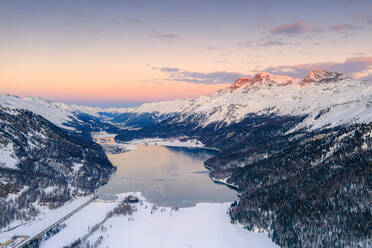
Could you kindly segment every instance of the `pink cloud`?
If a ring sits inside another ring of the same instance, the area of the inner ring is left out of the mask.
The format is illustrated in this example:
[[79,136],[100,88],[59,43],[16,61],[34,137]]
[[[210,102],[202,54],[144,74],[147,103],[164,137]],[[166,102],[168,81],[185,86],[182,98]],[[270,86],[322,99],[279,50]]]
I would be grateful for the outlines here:
[[271,17],[267,15],[264,15],[262,16],[257,17],[256,21],[257,20],[259,22],[267,22],[271,20]]
[[351,30],[355,28],[352,24],[335,24],[337,25],[330,26],[328,27],[330,31],[338,31]]
[[354,20],[364,20],[368,18],[368,14],[360,14],[358,15],[353,17]]
[[359,14],[361,15],[354,16],[354,18],[353,19],[357,21],[367,22],[365,23],[369,24],[372,24],[372,15],[364,14]]
[[273,34],[296,35],[315,31],[320,31],[320,29],[319,27],[315,27],[310,24],[306,22],[301,21],[297,21],[295,22],[276,26],[270,29],[270,32]]
[[[292,65],[286,65],[266,68],[265,71],[297,77],[301,78],[308,74],[308,72],[313,70],[322,69],[346,73],[348,75],[355,77],[355,78],[370,79],[371,75],[372,74],[368,74],[372,67],[372,57],[352,57],[347,59],[343,62],[330,62],[312,63]],[[360,75],[365,75],[367,72],[367,77]]]

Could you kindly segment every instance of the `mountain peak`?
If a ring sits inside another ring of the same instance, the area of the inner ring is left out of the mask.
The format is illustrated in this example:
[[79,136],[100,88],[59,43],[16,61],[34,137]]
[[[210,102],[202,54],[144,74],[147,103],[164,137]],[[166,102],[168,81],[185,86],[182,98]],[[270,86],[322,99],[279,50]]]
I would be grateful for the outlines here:
[[282,75],[277,75],[271,74],[267,72],[258,72],[253,78],[247,77],[243,77],[239,78],[232,83],[230,87],[230,89],[235,90],[244,86],[249,85],[267,83],[273,83],[279,85],[297,84],[299,80],[298,78]]
[[346,78],[346,77],[343,73],[327,71],[328,70],[313,70],[302,80],[301,85],[313,84],[328,83],[328,82],[341,80]]
[[252,84],[252,78],[246,77],[241,77],[234,81],[235,82],[231,84],[230,88],[233,90],[235,90],[243,86],[248,84]]
[[267,82],[274,83],[280,85],[296,84],[299,81],[298,78],[282,75],[276,75],[265,72],[261,72],[259,73],[258,73],[254,76],[253,81],[255,83],[260,83]]

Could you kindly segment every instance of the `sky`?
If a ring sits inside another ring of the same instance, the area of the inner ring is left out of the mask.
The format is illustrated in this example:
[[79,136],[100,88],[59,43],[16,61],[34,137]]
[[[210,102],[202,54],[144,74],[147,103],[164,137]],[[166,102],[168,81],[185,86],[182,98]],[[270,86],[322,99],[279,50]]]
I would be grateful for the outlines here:
[[0,0],[0,92],[24,96],[38,96],[63,102],[101,106],[135,105],[146,102],[198,97],[225,87],[239,77],[251,75],[260,71],[303,77],[312,69],[325,69],[343,72],[353,77],[372,81],[372,0],[360,0],[295,1],[289,0],[229,1],[191,0],[185,1],[171,0],[167,1],[71,0],[58,1],[52,0]]

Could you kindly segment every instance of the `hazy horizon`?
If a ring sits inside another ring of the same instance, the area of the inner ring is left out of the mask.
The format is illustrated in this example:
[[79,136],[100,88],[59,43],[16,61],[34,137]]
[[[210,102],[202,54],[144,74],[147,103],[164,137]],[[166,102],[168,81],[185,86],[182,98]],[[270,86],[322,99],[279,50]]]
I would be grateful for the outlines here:
[[283,1],[178,1],[88,1],[84,0],[50,1],[5,1],[0,2],[0,54],[0,93],[8,93],[23,96],[37,96],[58,101],[88,105],[103,105],[108,106],[129,105],[184,98],[193,98],[211,93],[225,87],[239,77],[262,71],[299,77],[303,76],[312,69],[325,69],[347,73],[353,77],[372,80],[372,32],[372,15],[367,10],[372,9],[372,2],[364,0],[356,1],[345,0],[313,1],[308,2],[287,0]]

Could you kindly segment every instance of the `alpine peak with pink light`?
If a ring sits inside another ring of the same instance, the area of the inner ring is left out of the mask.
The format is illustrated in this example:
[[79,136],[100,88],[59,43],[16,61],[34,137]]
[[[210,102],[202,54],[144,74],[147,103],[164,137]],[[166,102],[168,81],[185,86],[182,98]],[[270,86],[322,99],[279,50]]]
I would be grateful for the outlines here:
[[230,86],[231,89],[234,90],[235,90],[243,86],[248,84],[252,84],[253,82],[252,78],[246,77],[241,77],[243,78],[239,78],[233,82]]
[[263,84],[268,84],[285,85],[292,84],[297,85],[299,81],[299,79],[297,78],[284,75],[276,75],[265,72],[261,72],[256,74],[253,78],[247,77],[240,78],[235,81],[230,87],[233,91],[244,86],[250,85]]
[[333,72],[325,70],[313,70],[301,81],[297,78],[284,75],[277,75],[265,72],[258,73],[252,77],[246,77],[238,78],[235,82],[231,84],[230,89],[236,90],[244,86],[248,86],[262,84],[272,84],[285,86],[286,85],[298,85],[303,86],[311,84],[316,84],[333,82],[342,80],[348,78],[345,74],[337,72]]
[[296,84],[298,83],[299,79],[297,78],[284,75],[276,75],[265,72],[260,72],[254,76],[253,81],[255,83],[274,83],[279,85]]
[[345,74],[337,72],[333,72],[325,70],[313,70],[302,80],[301,85],[311,84],[315,84],[332,82],[342,80],[347,78]]

